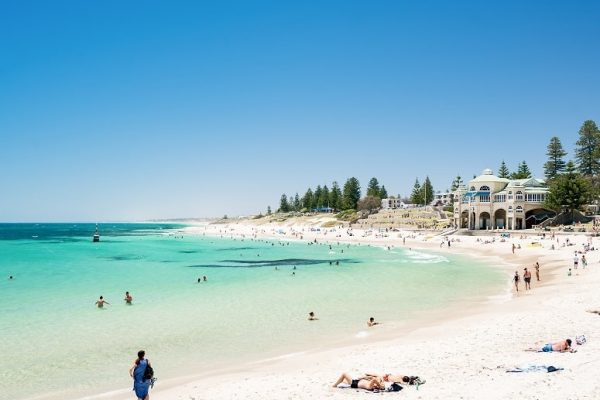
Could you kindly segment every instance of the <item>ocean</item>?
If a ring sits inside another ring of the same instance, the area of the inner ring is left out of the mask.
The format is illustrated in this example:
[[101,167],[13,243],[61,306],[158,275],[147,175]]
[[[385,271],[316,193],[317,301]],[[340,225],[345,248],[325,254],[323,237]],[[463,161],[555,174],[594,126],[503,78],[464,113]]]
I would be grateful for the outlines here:
[[[501,291],[506,286],[506,276],[499,270],[483,266],[469,258],[404,249],[340,244],[311,244],[284,240],[231,239],[187,234],[181,224],[98,224],[101,242],[91,243],[96,224],[0,224],[0,400],[32,399],[65,400],[94,396],[114,390],[131,390],[131,381],[127,372],[139,349],[145,349],[161,381],[294,353],[362,342],[411,323],[424,313],[481,301]],[[110,303],[100,310],[94,304],[101,294]],[[383,324],[372,329],[365,326],[370,316]],[[133,305],[126,305],[123,300],[126,290],[133,295]],[[307,321],[309,311],[314,311],[319,321]],[[197,282],[204,275],[208,281]]]

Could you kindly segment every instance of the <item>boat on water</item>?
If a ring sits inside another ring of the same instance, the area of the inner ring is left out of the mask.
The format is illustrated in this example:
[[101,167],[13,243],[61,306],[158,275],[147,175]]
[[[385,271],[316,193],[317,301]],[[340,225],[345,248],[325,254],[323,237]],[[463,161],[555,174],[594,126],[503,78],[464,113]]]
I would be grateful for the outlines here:
[[97,225],[96,228],[96,230],[93,236],[93,242],[99,242],[100,240],[100,236]]

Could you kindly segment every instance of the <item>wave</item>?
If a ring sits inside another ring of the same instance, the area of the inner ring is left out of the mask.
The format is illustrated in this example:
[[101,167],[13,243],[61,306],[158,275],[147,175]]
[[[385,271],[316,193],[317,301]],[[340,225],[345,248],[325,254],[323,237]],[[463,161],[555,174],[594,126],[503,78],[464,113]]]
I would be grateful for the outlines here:
[[416,251],[410,250],[404,253],[409,259],[412,263],[430,264],[446,262],[446,263],[450,261],[446,257],[439,255],[424,253]]

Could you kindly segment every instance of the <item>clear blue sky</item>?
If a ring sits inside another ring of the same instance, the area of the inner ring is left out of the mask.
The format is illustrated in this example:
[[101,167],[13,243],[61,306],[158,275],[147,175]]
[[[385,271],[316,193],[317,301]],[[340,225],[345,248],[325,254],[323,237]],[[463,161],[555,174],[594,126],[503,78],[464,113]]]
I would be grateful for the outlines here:
[[447,189],[456,173],[468,178],[489,166],[495,171],[503,158],[512,170],[524,159],[538,177],[541,173],[549,137],[558,135],[571,156],[578,129],[586,118],[600,122],[600,2],[506,1],[498,2],[374,1],[83,1],[3,1],[0,20],[0,221],[93,221],[202,216],[243,215],[278,207],[279,196],[356,176],[364,187],[374,175],[393,193],[408,194],[416,177],[430,176],[436,190]]

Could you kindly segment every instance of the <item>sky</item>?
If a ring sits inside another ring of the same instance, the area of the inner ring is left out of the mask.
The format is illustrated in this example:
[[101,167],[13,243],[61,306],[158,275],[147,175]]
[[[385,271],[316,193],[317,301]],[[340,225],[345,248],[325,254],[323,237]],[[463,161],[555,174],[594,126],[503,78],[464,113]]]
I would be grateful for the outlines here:
[[306,189],[357,176],[365,193],[369,178],[376,177],[392,194],[409,195],[416,178],[430,177],[435,190],[446,190],[457,174],[467,179],[487,168],[497,171],[503,159],[512,171],[525,159],[535,175],[541,178],[550,137],[559,136],[571,159],[581,124],[590,118],[600,123],[600,2],[594,1],[326,1],[59,1],[51,1],[2,1],[0,25],[0,221],[118,221],[168,218],[248,215],[278,207],[281,194],[305,193]]

